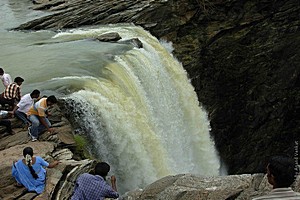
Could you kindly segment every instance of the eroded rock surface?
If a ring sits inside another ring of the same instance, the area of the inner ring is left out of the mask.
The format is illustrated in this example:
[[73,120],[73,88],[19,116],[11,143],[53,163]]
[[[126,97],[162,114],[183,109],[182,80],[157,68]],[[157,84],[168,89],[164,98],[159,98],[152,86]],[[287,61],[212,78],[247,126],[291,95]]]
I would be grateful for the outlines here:
[[[269,193],[272,188],[271,186],[267,181],[267,177],[262,174],[256,174],[252,175],[248,174],[214,177],[205,177],[189,174],[179,174],[181,175],[168,176],[157,181],[144,188],[143,190],[137,190],[129,192],[122,197],[127,200],[142,200],[146,199],[151,200],[163,199],[170,200],[216,200],[233,199],[242,200],[251,199]],[[296,185],[299,185],[298,181]]]

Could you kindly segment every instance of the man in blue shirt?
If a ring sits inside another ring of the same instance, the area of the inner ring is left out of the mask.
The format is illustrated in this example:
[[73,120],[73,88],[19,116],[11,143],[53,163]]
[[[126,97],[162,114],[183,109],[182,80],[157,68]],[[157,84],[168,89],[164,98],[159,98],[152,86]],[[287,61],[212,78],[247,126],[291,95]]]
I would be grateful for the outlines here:
[[101,162],[96,164],[95,169],[95,175],[85,173],[81,175],[77,178],[76,183],[74,190],[73,197],[72,195],[71,200],[103,200],[106,198],[115,198],[115,199],[119,197],[119,195],[117,192],[116,184],[116,180],[115,176],[111,176],[111,186],[106,182],[105,178],[110,170],[110,166],[105,162]]

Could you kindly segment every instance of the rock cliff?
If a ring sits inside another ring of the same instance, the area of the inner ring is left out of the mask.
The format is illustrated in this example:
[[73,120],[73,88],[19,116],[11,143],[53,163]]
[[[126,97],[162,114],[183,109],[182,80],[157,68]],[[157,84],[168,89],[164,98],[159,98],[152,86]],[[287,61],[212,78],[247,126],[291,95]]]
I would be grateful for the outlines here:
[[259,172],[264,168],[264,161],[268,156],[281,153],[285,153],[293,156],[298,148],[299,134],[299,104],[300,96],[299,92],[300,48],[300,4],[299,0],[210,0],[184,0],[180,1],[166,0],[157,1],[143,0],[131,1],[127,0],[99,1],[72,0],[47,0],[36,5],[35,9],[44,9],[52,12],[48,16],[23,24],[17,28],[30,30],[71,28],[86,25],[128,22],[134,23],[143,27],[159,38],[172,41],[175,48],[174,53],[183,64],[189,75],[201,102],[207,110],[211,121],[212,133],[221,156],[230,174]]

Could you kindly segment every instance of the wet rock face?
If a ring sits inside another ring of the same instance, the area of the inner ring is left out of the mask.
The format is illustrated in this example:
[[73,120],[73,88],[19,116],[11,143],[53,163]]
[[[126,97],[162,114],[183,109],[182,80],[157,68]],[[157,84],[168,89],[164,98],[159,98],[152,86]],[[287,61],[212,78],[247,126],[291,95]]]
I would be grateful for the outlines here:
[[[299,112],[299,72],[300,60],[299,55],[300,49],[296,46],[300,46],[299,27],[299,2],[293,1],[276,1],[252,2],[248,1],[243,4],[234,6],[230,10],[236,9],[235,20],[237,24],[221,30],[208,40],[200,50],[197,69],[188,69],[190,75],[199,75],[192,79],[200,100],[209,111],[213,133],[217,147],[231,174],[259,171],[265,171],[265,161],[269,156],[277,154],[288,154],[293,157],[296,144],[299,139],[299,121],[296,113]],[[226,23],[235,17],[226,15]],[[218,26],[222,26],[223,22],[219,21]]]
[[189,75],[201,102],[208,112],[211,120],[212,133],[221,156],[228,168],[230,174],[246,172],[256,172],[264,170],[264,161],[269,156],[280,153],[284,153],[294,156],[300,140],[299,131],[299,95],[300,37],[300,9],[299,0],[271,0],[253,1],[223,0],[201,1],[193,0],[171,1],[124,1],[118,0],[93,2],[81,0],[72,1],[53,1],[40,5],[38,9],[48,9],[61,12],[21,25],[19,29],[47,29],[66,28],[86,25],[125,22],[131,22],[142,26],[156,36],[173,42],[175,49],[174,53],[182,62]]

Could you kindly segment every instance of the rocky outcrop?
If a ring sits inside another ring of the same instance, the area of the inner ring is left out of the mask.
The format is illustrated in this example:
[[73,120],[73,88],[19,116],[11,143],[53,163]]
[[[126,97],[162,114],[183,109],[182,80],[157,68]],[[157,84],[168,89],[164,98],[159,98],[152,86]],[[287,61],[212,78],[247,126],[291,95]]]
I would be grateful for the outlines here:
[[[15,119],[10,119],[14,130],[16,134],[12,135],[5,132],[6,128],[1,126],[0,133],[1,138],[0,143],[0,172],[1,176],[0,185],[0,199],[6,200],[13,199],[34,199],[38,200],[53,199],[64,199],[59,197],[70,197],[73,191],[75,181],[78,175],[92,170],[95,162],[94,160],[74,160],[73,152],[72,151],[76,145],[73,134],[73,130],[70,123],[63,115],[63,114],[58,107],[54,107],[51,111],[52,115],[49,119],[56,131],[52,134],[46,132],[39,137],[39,141],[31,142],[28,136],[28,131],[21,128],[21,121]],[[42,194],[38,195],[34,193],[28,193],[24,187],[19,187],[15,186],[16,182],[12,176],[11,171],[13,162],[23,158],[23,149],[28,146],[33,148],[35,155],[39,155],[49,162],[57,159],[60,163],[55,168],[47,169],[47,179],[45,191]]]
[[131,1],[127,0],[101,1],[67,0],[63,1],[53,0],[37,6],[37,9],[47,9],[55,12],[50,15],[21,25],[18,29],[57,29],[99,24],[130,22],[142,26],[156,36],[173,42],[175,48],[174,53],[182,62],[189,75],[198,95],[200,101],[209,113],[213,136],[221,157],[228,168],[229,174],[258,172],[264,170],[264,160],[271,155],[284,153],[294,156],[300,139],[298,118],[300,97],[299,90],[300,42],[299,34],[300,28],[300,6],[298,0],[273,0],[253,1],[223,0],[201,1],[197,0],[169,1]]
[[121,39],[121,37],[118,33],[114,32],[110,32],[112,33],[108,33],[100,35],[95,38],[96,39],[103,42],[112,42],[117,41]]
[[120,41],[119,43],[128,44],[130,44],[134,47],[139,48],[143,48],[143,43],[137,38],[132,38],[132,39]]
[[[160,199],[173,200],[221,200],[231,200],[235,199],[239,200],[246,199],[250,199],[267,194],[271,189],[271,185],[267,181],[267,177],[262,174],[256,174],[252,175],[248,174],[214,177],[204,177],[188,174],[181,174],[174,176],[168,176],[157,181],[146,187],[142,190],[131,191],[123,196],[123,200],[145,200],[143,199],[152,200]],[[295,184],[299,186],[299,183]]]

